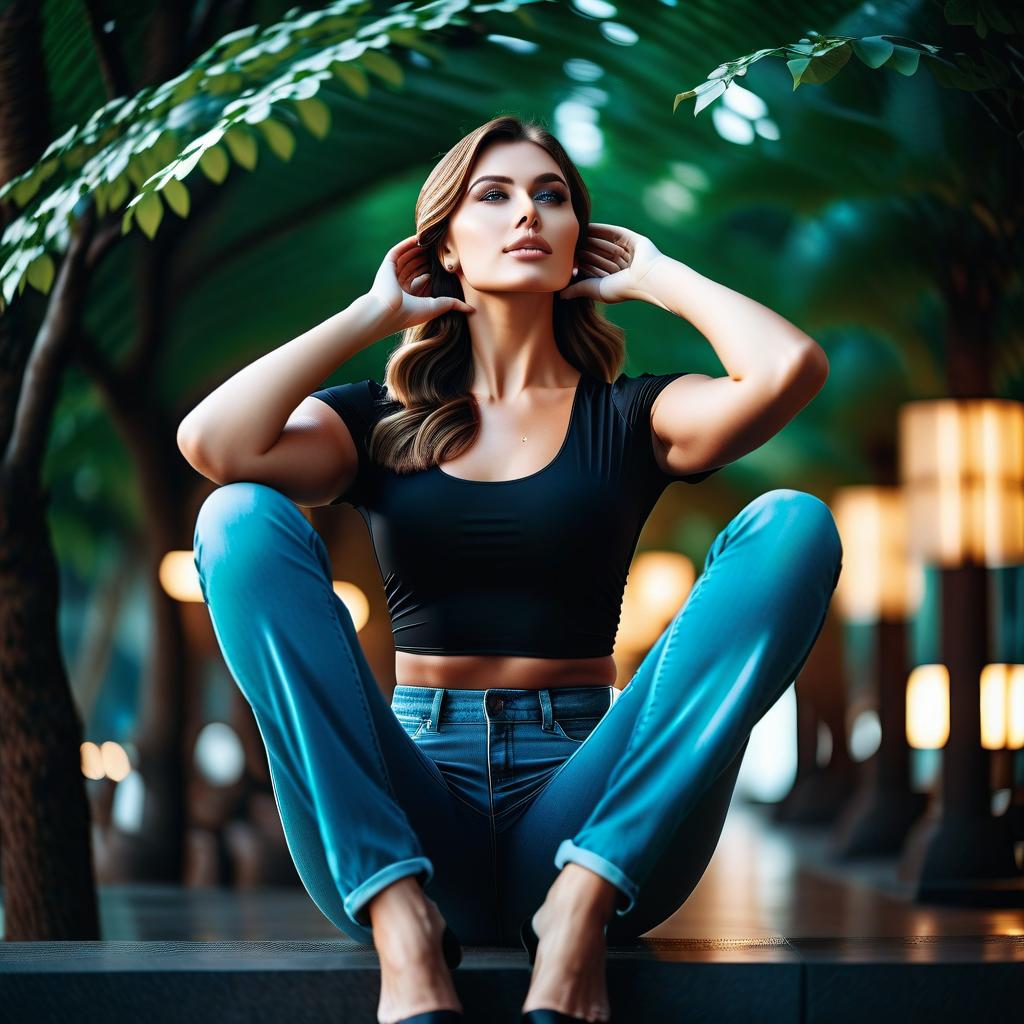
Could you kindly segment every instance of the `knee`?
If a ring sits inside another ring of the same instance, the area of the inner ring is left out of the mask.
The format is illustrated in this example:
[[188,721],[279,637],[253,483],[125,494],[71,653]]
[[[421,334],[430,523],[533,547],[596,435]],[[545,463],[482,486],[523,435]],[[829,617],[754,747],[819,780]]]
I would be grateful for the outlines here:
[[813,554],[819,554],[831,566],[838,569],[842,559],[842,544],[834,516],[828,505],[817,496],[805,491],[788,488],[778,488],[766,492],[752,501],[750,505],[781,531],[785,540],[800,544],[804,551]]
[[255,482],[238,481],[219,486],[206,497],[199,509],[193,537],[194,555],[197,566],[230,551],[237,554],[244,548],[257,551],[270,539],[265,535],[272,523],[276,511],[286,506],[301,516],[283,494],[270,486]]

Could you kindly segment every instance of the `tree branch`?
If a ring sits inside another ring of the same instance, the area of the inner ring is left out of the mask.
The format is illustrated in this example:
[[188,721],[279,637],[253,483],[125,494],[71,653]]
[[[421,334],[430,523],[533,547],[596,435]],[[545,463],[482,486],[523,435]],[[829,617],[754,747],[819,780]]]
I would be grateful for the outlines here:
[[108,10],[104,0],[82,0],[89,26],[91,35],[109,99],[129,95],[134,91],[123,56],[118,33],[115,12]]
[[91,199],[73,232],[65,258],[62,262],[52,289],[45,316],[37,334],[26,365],[9,444],[4,457],[4,470],[8,473],[21,473],[25,479],[38,479],[41,473],[41,465],[61,378],[77,333],[87,288],[85,256],[94,228],[95,206]]

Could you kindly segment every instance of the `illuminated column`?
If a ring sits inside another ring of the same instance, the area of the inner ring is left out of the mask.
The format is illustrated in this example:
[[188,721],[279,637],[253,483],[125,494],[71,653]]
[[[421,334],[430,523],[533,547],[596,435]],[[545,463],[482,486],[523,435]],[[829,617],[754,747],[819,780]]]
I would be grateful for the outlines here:
[[992,571],[994,585],[995,613],[991,638],[993,662],[1009,665],[1009,704],[1006,748],[992,755],[995,760],[993,784],[995,790],[1009,790],[1009,803],[1005,811],[1013,832],[1018,863],[1024,866],[1024,745],[1020,742],[1021,736],[1024,694],[1020,692],[1024,684],[1024,670],[1021,666],[1024,661],[1024,564]]
[[993,816],[991,809],[991,756],[982,743],[981,676],[989,657],[989,569],[1024,562],[1024,404],[1000,399],[950,399],[907,403],[900,411],[900,469],[909,504],[911,549],[916,556],[938,568],[941,582],[941,658],[949,678],[949,736],[943,747],[942,776],[933,806],[907,837],[899,877],[913,882],[918,901],[976,904],[1024,904],[1024,876],[1015,861],[1012,835],[1005,819]]
[[910,753],[906,736],[905,697],[907,617],[918,607],[924,585],[921,564],[909,556],[907,504],[903,490],[897,487],[855,486],[838,489],[833,500],[833,510],[844,548],[844,567],[834,596],[837,609],[845,622],[872,626],[874,634],[875,701],[881,732],[878,750],[862,767],[861,786],[840,815],[831,838],[830,853],[841,858],[899,852],[910,826],[924,811],[928,796],[913,791],[910,782]]
[[691,560],[678,552],[651,550],[636,555],[631,563],[624,592],[613,654],[616,663],[618,690],[626,685],[644,656],[688,598],[695,580],[695,569]]

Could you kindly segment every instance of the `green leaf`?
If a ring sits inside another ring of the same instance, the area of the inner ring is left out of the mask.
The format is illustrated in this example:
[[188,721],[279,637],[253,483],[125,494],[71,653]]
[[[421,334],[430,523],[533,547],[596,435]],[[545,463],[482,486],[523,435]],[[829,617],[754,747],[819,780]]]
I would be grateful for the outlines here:
[[223,182],[227,175],[229,168],[229,161],[227,156],[219,145],[214,145],[205,150],[200,158],[199,165],[208,178],[216,184]]
[[11,302],[18,287],[21,277],[21,271],[17,270],[5,278],[3,282],[3,295],[4,299],[7,304]]
[[920,55],[920,51],[896,44],[893,53],[885,65],[891,67],[899,73],[911,77],[917,71]]
[[296,142],[294,135],[288,127],[279,121],[271,117],[267,117],[259,126],[266,138],[268,144],[274,153],[283,161],[289,161],[294,151]]
[[405,78],[400,64],[382,51],[374,49],[366,49],[361,58],[361,62],[364,67],[387,83],[399,89],[402,85]]
[[163,205],[157,192],[148,192],[143,194],[136,208],[136,218],[142,230],[151,240],[154,236],[163,217]]
[[228,131],[224,138],[233,159],[237,163],[247,170],[252,170],[257,166],[258,150],[255,139],[247,129],[235,126]]
[[242,52],[250,46],[255,36],[259,33],[261,26],[257,25],[251,25],[221,37],[219,41],[220,51],[218,55],[222,60],[226,60]]
[[48,292],[52,284],[55,274],[55,267],[52,259],[48,253],[43,253],[30,264],[27,271],[27,282],[44,294]]
[[300,119],[309,132],[319,139],[325,138],[329,132],[331,121],[330,111],[326,103],[316,97],[310,97],[295,102]]
[[269,98],[265,97],[252,103],[245,112],[242,119],[249,124],[256,125],[271,115],[272,111],[272,106]]
[[445,62],[446,56],[444,51],[430,43],[413,30],[398,28],[390,28],[387,33],[393,42],[422,53],[439,63]]
[[188,155],[176,160],[172,168],[171,175],[180,182],[191,173],[201,157],[202,153],[202,149],[196,149],[189,153]]
[[893,53],[894,45],[880,36],[871,36],[853,40],[852,44],[854,53],[869,68],[876,69],[885,63]]
[[724,93],[726,88],[726,83],[720,80],[713,80],[710,84],[706,83],[704,84],[709,87],[698,86],[696,91],[700,93],[694,107],[694,116],[696,116],[702,109]]
[[810,58],[796,58],[785,61],[791,73],[793,80],[793,86],[794,92],[800,83],[803,74],[806,70],[810,63]]
[[812,59],[809,65],[800,77],[800,83],[822,84],[834,77],[850,58],[852,50],[848,44],[844,44]]
[[19,207],[23,207],[30,201],[37,191],[42,181],[42,176],[32,170],[27,176],[22,176],[13,187],[11,193],[12,197]]
[[108,196],[109,205],[110,209],[118,209],[124,202],[129,190],[129,183],[126,177],[122,175],[115,180],[110,186]]
[[369,95],[370,85],[365,73],[358,65],[351,61],[339,62],[332,64],[332,72],[345,83],[358,98],[364,99]]
[[190,206],[190,196],[187,188],[182,182],[172,177],[166,183],[160,191],[168,205],[182,218],[187,218]]

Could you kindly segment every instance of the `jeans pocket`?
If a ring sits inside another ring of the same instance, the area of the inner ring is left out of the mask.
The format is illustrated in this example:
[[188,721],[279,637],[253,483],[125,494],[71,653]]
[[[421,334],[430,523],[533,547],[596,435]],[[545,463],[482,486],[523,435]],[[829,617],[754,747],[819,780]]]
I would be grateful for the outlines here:
[[410,739],[415,740],[429,722],[429,716],[420,716],[401,713],[395,713],[397,719],[400,725]]
[[603,716],[589,716],[585,717],[553,719],[554,732],[566,740],[578,745],[583,743],[601,720]]

